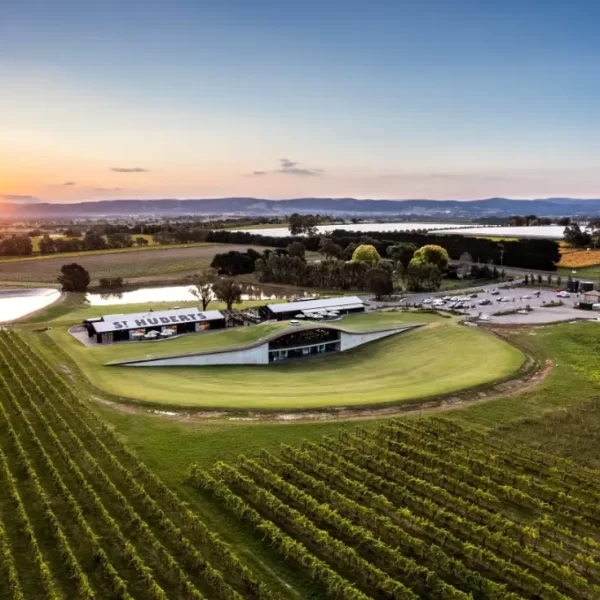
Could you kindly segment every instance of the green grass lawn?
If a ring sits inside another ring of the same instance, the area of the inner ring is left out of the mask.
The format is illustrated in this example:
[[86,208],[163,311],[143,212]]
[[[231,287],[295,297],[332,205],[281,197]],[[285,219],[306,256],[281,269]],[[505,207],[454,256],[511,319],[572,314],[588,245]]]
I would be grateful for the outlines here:
[[391,312],[372,315],[349,316],[338,323],[343,327],[365,329],[419,322],[430,322],[427,327],[375,342],[345,353],[276,365],[205,367],[106,367],[105,362],[143,355],[140,345],[149,348],[149,353],[173,354],[176,348],[186,352],[235,345],[272,332],[279,324],[192,336],[177,340],[86,348],[60,325],[45,333],[59,348],[67,353],[94,386],[112,395],[166,405],[223,408],[290,410],[400,402],[444,394],[506,378],[523,364],[524,356],[520,351],[489,333],[478,329],[459,326],[453,319],[418,313]]
[[557,274],[567,278],[570,274],[573,278],[580,279],[587,279],[595,281],[600,281],[600,265],[596,265],[591,267],[577,268],[575,269],[576,273],[574,276],[572,272],[573,270],[572,268],[560,267],[557,270]]

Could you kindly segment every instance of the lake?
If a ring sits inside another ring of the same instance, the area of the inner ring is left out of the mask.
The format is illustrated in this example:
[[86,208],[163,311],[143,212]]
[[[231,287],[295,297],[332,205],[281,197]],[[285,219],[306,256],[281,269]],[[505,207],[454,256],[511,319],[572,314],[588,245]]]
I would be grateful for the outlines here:
[[[130,291],[119,293],[107,293],[103,294],[93,293],[86,294],[86,300],[93,306],[105,306],[126,304],[170,302],[198,302],[197,298],[189,291],[190,285],[182,286],[150,287],[145,287]],[[301,291],[296,289],[289,291],[284,288],[266,285],[262,286],[248,285],[241,284],[242,290],[242,300],[275,300],[292,296],[306,295]]]
[[60,296],[61,292],[52,288],[32,288],[30,289],[0,289],[0,323],[5,323],[25,316],[35,311],[42,309],[58,299]]
[[443,234],[450,234],[455,233],[467,236],[490,236],[524,238],[538,238],[559,240],[564,238],[564,226],[549,225],[547,226],[524,226],[520,227],[502,226],[476,227],[463,228],[454,230],[449,229],[439,232]]
[[[431,233],[439,233],[446,234],[454,233],[472,236],[490,236],[524,238],[535,238],[562,239],[564,227],[555,225],[534,227],[486,226],[480,226],[471,224],[396,222],[378,223],[341,224],[317,226],[318,233],[326,233],[338,229],[355,232],[379,232],[404,230],[409,231],[424,229]],[[288,228],[263,229],[239,230],[244,232],[276,237],[285,237],[290,235]]]
[[[339,229],[356,232],[381,231],[391,231],[404,230],[411,231],[420,229],[435,230],[451,229],[463,227],[468,227],[471,225],[456,223],[426,223],[404,222],[391,222],[387,223],[369,223],[323,225],[317,227],[318,233],[326,233]],[[289,229],[282,227],[281,228],[251,229],[246,230],[242,229],[238,230],[239,231],[267,236],[280,237],[290,236]]]

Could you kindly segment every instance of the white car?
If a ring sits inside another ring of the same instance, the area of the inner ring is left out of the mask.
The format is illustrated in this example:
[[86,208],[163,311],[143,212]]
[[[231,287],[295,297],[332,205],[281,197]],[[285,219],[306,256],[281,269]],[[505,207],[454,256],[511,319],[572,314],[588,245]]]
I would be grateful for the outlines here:
[[532,299],[532,296],[528,294],[524,295],[523,294],[522,298],[527,300]]
[[517,314],[523,315],[527,315],[528,313],[528,311],[524,309],[522,309],[517,311]]
[[491,317],[490,316],[486,314],[482,314],[479,318],[480,320],[485,321],[489,321]]
[[431,304],[432,302],[432,298],[427,298],[423,300],[423,304]]
[[501,297],[501,302],[510,302],[511,300],[511,298],[509,297],[503,297],[502,299]]
[[556,293],[557,297],[564,298],[569,298],[570,296],[570,294],[569,293],[565,291],[561,291],[561,292]]

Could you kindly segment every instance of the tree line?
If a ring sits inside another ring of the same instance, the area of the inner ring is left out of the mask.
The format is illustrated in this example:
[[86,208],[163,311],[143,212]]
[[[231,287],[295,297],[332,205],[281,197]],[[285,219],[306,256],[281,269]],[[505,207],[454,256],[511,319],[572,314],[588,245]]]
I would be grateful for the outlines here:
[[[335,230],[328,235],[340,248],[345,249],[351,244],[367,243],[374,246],[382,257],[387,255],[387,247],[402,243],[412,243],[418,248],[427,245],[439,245],[446,249],[451,260],[459,260],[463,252],[468,252],[476,263],[491,263],[496,265],[550,271],[556,270],[556,265],[560,260],[559,244],[555,240],[539,239],[524,239],[503,241],[452,234],[445,235],[437,234],[427,234],[409,231],[369,232],[359,234],[343,230]],[[248,232],[222,230],[208,232],[206,241],[220,243],[269,246],[279,248],[285,248],[293,242],[300,242],[307,251],[319,251],[320,236],[292,237],[280,237],[264,235]]]

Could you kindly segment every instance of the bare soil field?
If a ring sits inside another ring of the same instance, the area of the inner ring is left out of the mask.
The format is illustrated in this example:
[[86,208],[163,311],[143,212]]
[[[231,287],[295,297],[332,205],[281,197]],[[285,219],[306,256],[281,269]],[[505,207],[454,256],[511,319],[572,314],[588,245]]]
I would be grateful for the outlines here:
[[[245,246],[221,244],[216,244],[198,247],[153,249],[133,252],[120,252],[78,256],[43,258],[10,262],[0,262],[0,282],[26,282],[55,283],[62,265],[74,262],[80,264],[89,271],[93,284],[103,277],[121,277],[130,282],[134,280],[141,283],[171,276],[182,277],[196,273],[210,263],[215,254],[232,250],[245,251]],[[262,252],[266,248],[256,247],[257,251]]]

